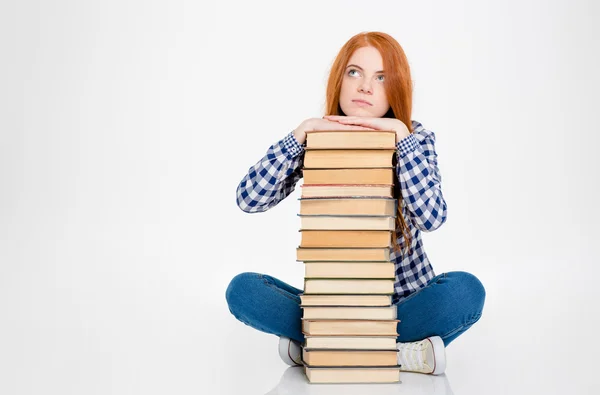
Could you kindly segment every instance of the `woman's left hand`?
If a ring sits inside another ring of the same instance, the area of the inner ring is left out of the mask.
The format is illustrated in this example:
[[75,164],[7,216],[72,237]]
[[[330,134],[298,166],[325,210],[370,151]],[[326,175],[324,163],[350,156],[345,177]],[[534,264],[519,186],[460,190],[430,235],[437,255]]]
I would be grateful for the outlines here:
[[334,121],[345,124],[357,125],[372,128],[378,130],[392,130],[396,132],[396,142],[401,140],[410,134],[410,133],[406,125],[398,119],[394,118],[364,117],[351,116],[326,115],[322,118],[332,121]]

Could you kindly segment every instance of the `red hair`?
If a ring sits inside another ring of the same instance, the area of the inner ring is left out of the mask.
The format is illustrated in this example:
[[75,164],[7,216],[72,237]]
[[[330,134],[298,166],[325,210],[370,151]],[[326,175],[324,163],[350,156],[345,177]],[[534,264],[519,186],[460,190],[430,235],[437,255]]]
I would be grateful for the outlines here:
[[[384,86],[390,109],[383,117],[397,118],[406,125],[410,133],[413,133],[411,117],[412,105],[412,82],[408,60],[400,44],[388,34],[380,32],[363,32],[352,37],[342,47],[332,65],[327,84],[325,109],[326,115],[344,115],[339,104],[339,99],[344,72],[351,56],[359,48],[369,46],[376,48],[382,56],[384,73],[385,73]],[[400,232],[404,235],[405,245],[409,250],[412,243],[411,234],[402,214],[402,199],[401,192],[399,192],[396,220],[396,232]],[[394,251],[400,251],[396,235],[392,238]],[[396,190],[401,191],[397,184]],[[394,177],[396,183],[398,183],[397,177]]]

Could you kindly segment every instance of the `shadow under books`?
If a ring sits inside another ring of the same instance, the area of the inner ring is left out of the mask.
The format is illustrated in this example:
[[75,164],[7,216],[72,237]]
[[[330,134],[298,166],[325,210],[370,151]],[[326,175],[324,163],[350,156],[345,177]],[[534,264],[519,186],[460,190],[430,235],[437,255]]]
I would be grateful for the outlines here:
[[453,395],[448,379],[445,373],[437,376],[426,374],[407,372],[401,372],[400,383],[386,384],[319,384],[309,383],[304,373],[304,367],[289,367],[284,372],[277,386],[264,395],[281,395],[285,394],[304,395],[365,395],[371,393],[376,393],[379,395],[387,395],[396,394],[411,395],[415,394],[424,395]]

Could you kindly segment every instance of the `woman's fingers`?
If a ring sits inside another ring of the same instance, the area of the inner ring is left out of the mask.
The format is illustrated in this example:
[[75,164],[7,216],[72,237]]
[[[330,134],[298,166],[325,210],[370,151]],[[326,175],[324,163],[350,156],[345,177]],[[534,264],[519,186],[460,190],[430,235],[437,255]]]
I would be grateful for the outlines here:
[[331,129],[353,130],[373,130],[369,127],[360,125],[355,125],[335,122],[331,127],[333,128]]
[[344,124],[348,124],[363,125],[368,124],[372,121],[370,119],[355,117],[343,117],[345,118],[334,119],[336,120],[331,120],[331,121]]
[[363,119],[362,120],[358,119],[354,120],[355,119],[341,119],[337,121],[337,122],[341,124],[348,124],[361,126],[365,126],[369,127],[371,126],[371,122],[369,120]]
[[368,127],[361,126],[355,125],[351,125],[350,128],[352,130],[375,130],[375,129]]
[[[336,121],[330,120],[326,120],[323,124],[323,128],[330,130],[376,130],[368,126],[358,125],[344,122],[344,123]],[[316,128],[321,128],[320,126]]]

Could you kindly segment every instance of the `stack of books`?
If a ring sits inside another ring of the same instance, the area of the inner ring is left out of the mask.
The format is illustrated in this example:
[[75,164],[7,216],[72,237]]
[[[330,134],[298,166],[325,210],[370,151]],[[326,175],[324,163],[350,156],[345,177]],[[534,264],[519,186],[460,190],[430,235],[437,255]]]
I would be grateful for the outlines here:
[[397,201],[393,196],[393,183],[395,175],[395,131],[312,131],[307,133],[303,172],[304,180],[300,202],[300,224],[301,241],[297,251],[297,260],[305,264],[304,292],[300,295],[303,314],[301,327],[306,338],[302,350],[305,373],[310,383],[381,383],[400,382],[396,345],[398,321],[391,297],[394,291],[394,264],[390,260],[390,250],[394,236]]

